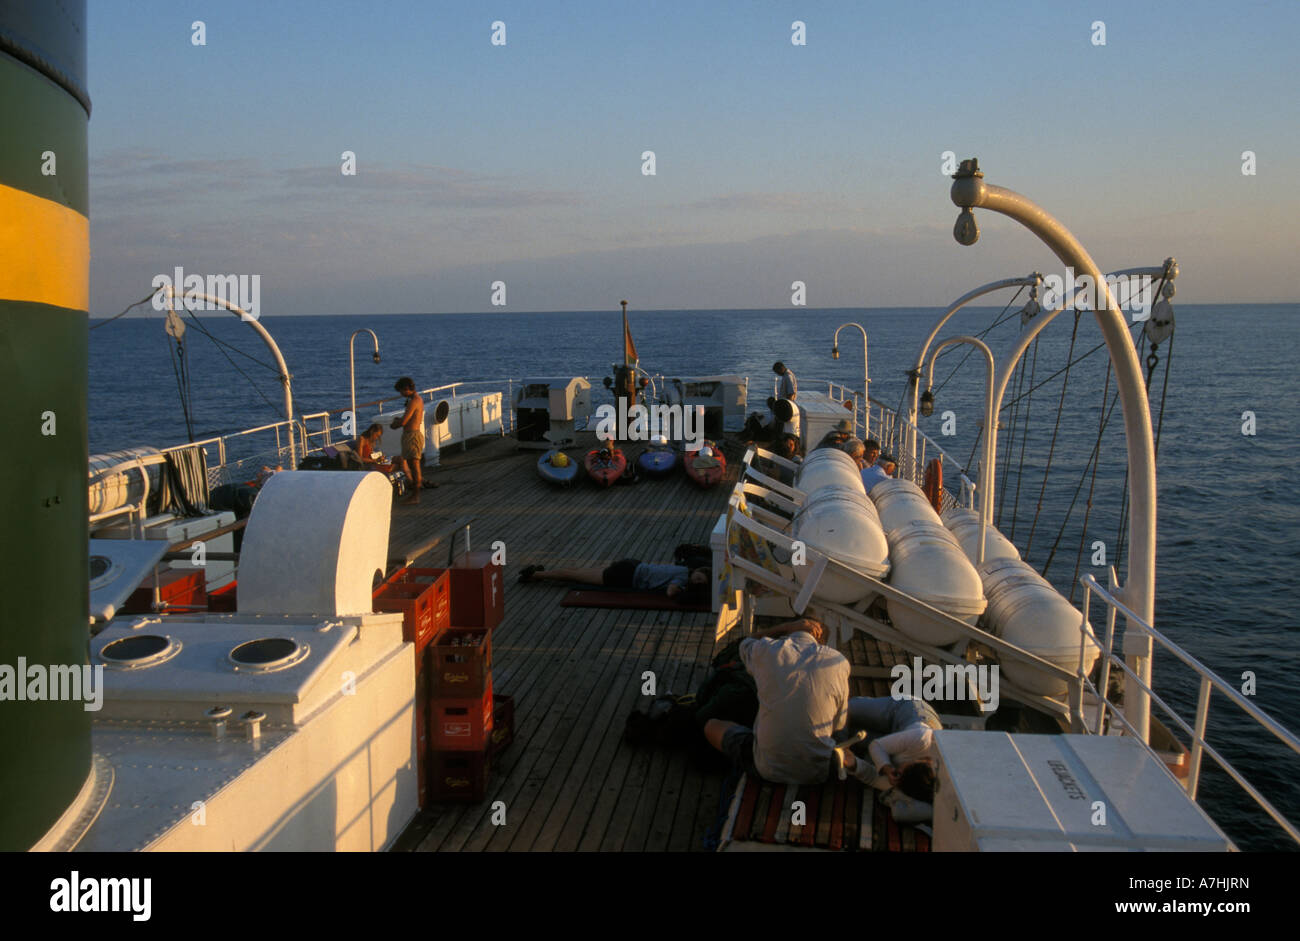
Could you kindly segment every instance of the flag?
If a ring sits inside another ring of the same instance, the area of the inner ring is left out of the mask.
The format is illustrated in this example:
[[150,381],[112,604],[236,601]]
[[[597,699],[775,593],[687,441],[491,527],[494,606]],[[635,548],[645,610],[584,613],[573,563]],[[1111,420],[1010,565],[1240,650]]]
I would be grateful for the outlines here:
[[626,314],[626,308],[624,307],[623,314],[625,357],[625,363],[632,365],[638,364],[638,358],[628,325]]

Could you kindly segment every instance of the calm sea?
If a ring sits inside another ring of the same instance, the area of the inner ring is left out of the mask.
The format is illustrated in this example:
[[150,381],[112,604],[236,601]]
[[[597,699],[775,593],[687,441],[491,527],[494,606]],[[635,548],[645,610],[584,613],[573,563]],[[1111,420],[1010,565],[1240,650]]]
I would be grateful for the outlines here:
[[[1300,627],[1300,514],[1294,478],[1300,419],[1294,399],[1300,334],[1300,305],[1178,306],[1174,341],[1160,344],[1150,384],[1154,419],[1160,420],[1157,627],[1238,687],[1253,673],[1255,703],[1292,729],[1300,729]],[[1119,407],[1102,430],[1106,351],[1095,352],[1071,368],[1063,396],[1060,369],[1101,342],[1095,321],[1064,314],[1046,330],[1005,400],[1040,386],[1002,414],[997,484],[1002,529],[1026,554],[1065,593],[1087,571],[1105,581],[1104,569],[1091,567],[1095,542],[1105,543],[1106,564],[1117,564],[1125,453]],[[619,313],[562,313],[263,317],[291,368],[296,409],[301,415],[348,405],[348,338],[364,326],[379,336],[382,363],[374,365],[366,333],[357,338],[357,402],[390,396],[396,376],[412,375],[421,389],[459,380],[584,374],[599,381],[622,354]],[[801,389],[825,388],[824,379],[862,387],[862,336],[853,327],[840,334],[840,359],[830,357],[835,327],[856,320],[870,335],[871,396],[897,406],[919,345],[940,310],[898,309],[632,312],[629,317],[641,364],[648,372],[684,376],[734,373],[751,377],[751,406],[772,394],[772,361],[783,359],[797,375]],[[90,332],[89,439],[91,454],[142,444],[164,446],[187,441],[174,364],[160,314],[142,319],[124,318]],[[223,350],[191,325],[184,342],[195,436],[207,437],[281,419],[281,395],[265,350],[250,328],[229,315],[208,315],[201,322],[212,335],[248,355]],[[1210,716],[1210,740],[1292,819],[1300,819],[1300,759],[1238,717],[1237,708],[1216,694]],[[921,427],[963,465],[973,455],[983,400],[983,360],[960,347],[938,359],[936,411]],[[1201,784],[1207,808],[1241,846],[1254,849],[1290,846],[1222,773],[1210,770]],[[1190,721],[1197,684],[1167,655],[1156,654],[1156,687]],[[983,332],[1003,313],[1002,308],[966,308],[953,319],[943,335]],[[1001,365],[1021,326],[1014,316],[985,335]],[[955,435],[942,436],[942,416],[953,411]],[[1243,434],[1244,412],[1254,415],[1254,435]],[[1088,461],[1099,448],[1095,482]]]

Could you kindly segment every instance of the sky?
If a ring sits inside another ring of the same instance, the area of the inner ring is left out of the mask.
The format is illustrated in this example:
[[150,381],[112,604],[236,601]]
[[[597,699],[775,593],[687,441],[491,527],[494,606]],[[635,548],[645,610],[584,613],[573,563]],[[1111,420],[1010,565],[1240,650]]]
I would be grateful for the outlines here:
[[[1105,270],[1179,259],[1179,301],[1194,303],[1296,301],[1300,83],[1294,64],[1300,9],[1296,2],[979,2],[499,3],[92,0],[89,13],[92,316],[109,316],[148,293],[154,276],[181,266],[187,273],[259,275],[262,311],[279,315],[493,311],[493,282],[505,282],[505,310],[615,310],[624,297],[634,310],[790,307],[793,281],[804,281],[808,307],[940,306],[984,281],[1064,268],[1029,232],[1007,218],[977,212],[983,235],[975,247],[958,246],[943,154],[978,158],[988,181],[1027,194],[1072,229]],[[355,175],[342,173],[344,151],[355,153]],[[1244,151],[1254,153],[1255,173],[1242,174]]]

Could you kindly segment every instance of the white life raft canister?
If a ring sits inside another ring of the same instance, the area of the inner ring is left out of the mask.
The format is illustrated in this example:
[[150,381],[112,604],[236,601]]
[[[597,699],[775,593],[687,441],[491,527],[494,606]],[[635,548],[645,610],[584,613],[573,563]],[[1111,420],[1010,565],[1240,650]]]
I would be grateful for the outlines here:
[[[901,479],[885,479],[871,488],[870,497],[875,504],[888,540],[893,568],[890,581],[891,585],[965,623],[974,624],[986,606],[978,574],[965,555],[956,539],[944,526],[920,488],[910,481]],[[888,607],[891,620],[902,633],[920,642],[937,646],[946,646],[960,641],[963,635],[953,627],[936,621],[933,617],[898,603],[890,603]]]
[[[1072,673],[1079,668],[1082,613],[1029,565],[1020,559],[998,558],[984,562],[978,569],[989,602],[985,620],[992,632],[1008,642]],[[1000,666],[1007,679],[1029,692],[1053,697],[1066,695],[1067,685],[1022,662],[1004,660]],[[1083,652],[1083,673],[1089,673],[1100,654],[1100,648],[1089,638],[1085,638]]]

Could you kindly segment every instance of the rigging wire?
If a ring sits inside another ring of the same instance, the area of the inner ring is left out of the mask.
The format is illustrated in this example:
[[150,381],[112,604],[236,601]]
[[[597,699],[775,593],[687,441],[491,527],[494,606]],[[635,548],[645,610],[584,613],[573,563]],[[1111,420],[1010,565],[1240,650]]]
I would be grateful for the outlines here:
[[[1019,311],[1008,315],[1007,311],[1024,291],[1026,286],[1022,285],[1008,301],[1002,310],[991,324],[975,336],[978,340],[986,337],[991,331],[1011,317],[1018,315]],[[975,346],[968,345],[966,353],[944,380],[933,390],[936,394],[951,380],[957,371],[975,351]],[[940,356],[945,355],[948,351],[944,351]]]
[[1111,363],[1108,357],[1105,381],[1102,394],[1102,408],[1100,412],[1098,434],[1089,460],[1085,467],[1055,541],[1040,573],[1045,578],[1070,519],[1079,494],[1091,467],[1091,480],[1081,532],[1079,552],[1076,556],[1075,576],[1071,581],[1070,602],[1073,600],[1083,542],[1087,532],[1087,523],[1090,516],[1102,441],[1105,429],[1119,399],[1118,381],[1116,392],[1108,408],[1105,403],[1108,395],[1111,375]]
[[[1024,426],[1021,436],[1021,445],[1013,507],[1011,517],[1011,526],[1010,533],[1008,538],[1014,541],[1018,512],[1021,483],[1024,473],[1024,465],[1026,446],[1029,437],[1031,396],[1026,398]],[[1036,369],[1036,362],[1039,342],[1041,333],[1034,338],[1029,381],[1032,386]]]
[[1025,557],[1029,555],[1038,522],[1043,506],[1046,485],[1052,466],[1069,378],[1069,362],[1074,352],[1081,312],[1075,308],[1073,326],[1069,350],[1067,354],[1067,365],[1058,402],[1058,409],[1039,495],[1025,550]]
[[143,298],[129,305],[119,313],[96,324],[90,325],[89,329],[93,330],[106,325],[120,318],[136,307],[148,302],[154,297],[157,292],[155,289]]

